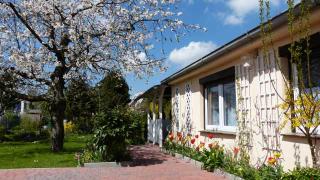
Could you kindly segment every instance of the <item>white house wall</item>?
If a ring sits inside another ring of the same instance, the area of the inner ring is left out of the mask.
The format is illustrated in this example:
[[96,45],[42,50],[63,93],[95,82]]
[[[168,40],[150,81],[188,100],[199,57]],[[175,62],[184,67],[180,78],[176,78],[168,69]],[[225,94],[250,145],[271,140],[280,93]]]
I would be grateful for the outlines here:
[[[260,41],[254,41],[237,49],[183,76],[169,82],[172,88],[172,94],[173,112],[175,112],[175,89],[179,87],[179,122],[181,131],[185,125],[185,108],[186,110],[185,87],[186,83],[191,83],[191,112],[192,134],[201,134],[201,140],[206,140],[206,133],[203,131],[205,127],[204,118],[204,90],[202,86],[199,82],[199,79],[234,66],[236,70],[236,81],[240,88],[236,90],[237,98],[237,111],[246,117],[244,123],[247,128],[246,134],[241,133],[248,138],[247,142],[250,150],[251,163],[254,165],[260,165],[275,151],[281,151],[283,158],[282,163],[286,169],[291,169],[298,165],[303,166],[311,166],[312,162],[309,147],[303,137],[283,135],[290,132],[290,125],[286,125],[284,129],[278,129],[283,119],[282,111],[279,107],[285,94],[286,88],[285,83],[288,76],[288,65],[286,60],[278,57],[271,47],[269,50],[270,61],[266,62],[263,58],[262,50]],[[236,135],[230,133],[214,132],[216,140],[230,149],[238,145],[240,131],[238,127]],[[279,29],[273,33],[274,39],[274,50],[291,42],[288,34],[286,26]],[[320,32],[320,12],[316,11],[311,18],[311,33]],[[243,97],[243,102],[239,103],[239,97]]]

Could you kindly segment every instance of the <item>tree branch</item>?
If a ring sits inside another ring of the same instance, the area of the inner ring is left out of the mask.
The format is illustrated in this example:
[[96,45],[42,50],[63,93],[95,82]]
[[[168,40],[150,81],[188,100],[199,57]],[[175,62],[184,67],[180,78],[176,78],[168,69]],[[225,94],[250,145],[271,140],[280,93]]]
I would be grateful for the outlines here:
[[7,89],[7,87],[3,82],[2,80],[0,83],[0,89],[6,93],[7,93],[13,96],[14,97],[15,97],[22,100],[33,101],[46,101],[49,99],[44,95],[40,95],[36,96],[23,94],[18,92],[11,89]]
[[10,68],[10,70],[6,69],[8,70],[4,70],[6,71],[10,73],[10,72],[18,75],[25,79],[34,80],[38,82],[43,83],[50,87],[51,87],[51,81],[48,80],[43,78],[38,78],[34,75],[36,74],[30,73],[33,75],[31,76],[24,72],[19,71],[13,68]]
[[48,50],[52,51],[55,50],[51,47],[41,39],[41,38],[36,32],[28,23],[20,14],[16,8],[13,3],[8,3],[7,5],[12,9],[14,13],[26,27],[37,40],[43,45],[47,48],[48,48]]

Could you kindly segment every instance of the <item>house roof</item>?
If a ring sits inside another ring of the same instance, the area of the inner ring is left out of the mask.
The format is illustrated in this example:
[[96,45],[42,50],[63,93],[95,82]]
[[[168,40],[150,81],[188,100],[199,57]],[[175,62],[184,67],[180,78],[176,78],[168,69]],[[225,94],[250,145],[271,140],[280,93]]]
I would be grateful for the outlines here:
[[[163,84],[167,84],[171,81],[178,78],[183,76],[192,71],[199,68],[208,63],[211,62],[215,61],[217,58],[222,56],[230,52],[235,49],[244,45],[253,40],[259,39],[260,35],[260,25],[259,25],[247,32],[241,35],[229,42],[208,54],[194,62],[174,73],[160,82]],[[288,10],[285,11],[275,16],[270,20],[271,22],[271,26],[273,30],[278,28],[288,23],[287,14]],[[312,3],[312,8],[319,7],[320,1],[320,0],[315,0],[313,4]],[[300,10],[299,5],[297,5],[294,10],[294,14],[299,14]]]
[[159,89],[161,85],[155,85],[153,86],[146,91],[135,97],[130,103],[130,105],[133,105],[134,104],[139,100],[143,98],[145,98],[154,93]]

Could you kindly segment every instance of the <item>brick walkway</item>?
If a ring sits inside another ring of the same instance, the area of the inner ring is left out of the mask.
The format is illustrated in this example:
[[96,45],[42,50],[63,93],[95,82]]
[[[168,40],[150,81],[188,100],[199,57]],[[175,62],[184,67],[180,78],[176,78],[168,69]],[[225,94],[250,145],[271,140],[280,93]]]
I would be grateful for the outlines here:
[[129,180],[133,179],[138,180],[157,180],[164,179],[177,180],[181,179],[186,180],[190,179],[203,180],[211,179],[218,180],[223,178],[215,176],[211,173],[201,170],[186,162],[161,153],[158,147],[150,145],[145,145],[141,146],[136,146],[132,147],[131,151],[134,161],[133,165],[129,167],[118,167],[84,168],[50,168],[28,169],[20,169],[0,170],[0,179],[7,180],[58,180],[98,180],[102,179],[119,180],[117,179]]

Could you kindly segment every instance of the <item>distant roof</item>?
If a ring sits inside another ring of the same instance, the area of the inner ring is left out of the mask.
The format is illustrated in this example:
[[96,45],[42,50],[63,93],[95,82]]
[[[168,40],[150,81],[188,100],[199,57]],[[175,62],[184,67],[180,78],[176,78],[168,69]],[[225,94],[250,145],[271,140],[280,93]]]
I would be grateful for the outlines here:
[[31,109],[27,110],[27,113],[30,114],[40,114],[43,112],[41,110],[37,109]]
[[[215,60],[219,57],[237,48],[242,46],[247,43],[260,37],[260,25],[259,25],[247,32],[241,35],[229,42],[208,54],[194,62],[174,73],[160,82],[163,84],[166,84],[172,80],[180,77],[184,75],[185,75],[191,71],[199,68],[206,64]],[[288,22],[287,15],[288,10],[285,11],[275,16],[271,19],[271,23],[272,29],[276,29],[284,25]],[[312,6],[313,4],[313,9],[318,8],[319,8],[320,0],[314,0]],[[294,13],[297,14],[300,12],[300,9],[298,8],[299,4],[294,8]]]
[[153,86],[146,91],[140,94],[133,99],[132,100],[130,103],[131,104],[129,105],[134,104],[140,99],[145,98],[152,93],[153,93],[153,91],[158,89],[161,85],[155,85]]

